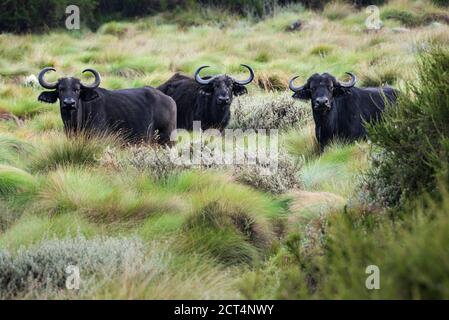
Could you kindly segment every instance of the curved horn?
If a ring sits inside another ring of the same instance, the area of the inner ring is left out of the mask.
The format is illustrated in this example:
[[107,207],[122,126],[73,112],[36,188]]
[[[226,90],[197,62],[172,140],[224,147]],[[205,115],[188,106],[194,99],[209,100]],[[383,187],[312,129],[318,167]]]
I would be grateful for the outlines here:
[[292,78],[289,83],[289,87],[291,91],[296,92],[300,91],[304,89],[304,85],[299,87],[294,86],[294,81],[298,78],[300,77],[298,76],[296,76]]
[[253,69],[249,66],[244,64],[241,64],[241,66],[247,68],[249,70],[250,74],[249,78],[245,80],[241,81],[233,79],[238,84],[242,85],[246,85],[252,82],[255,76],[254,77],[254,73]]
[[348,88],[352,88],[356,84],[357,80],[356,76],[353,74],[349,72],[346,72],[347,75],[351,76],[351,81],[349,82],[345,82],[341,83],[341,82],[338,83],[340,87]]
[[201,71],[202,70],[209,67],[210,66],[200,66],[196,71],[194,77],[197,83],[204,85],[206,85],[210,83],[215,77],[212,77],[206,80],[202,78],[201,77],[199,74]]
[[100,85],[101,79],[100,75],[96,70],[87,68],[89,69],[82,70],[83,75],[86,72],[91,72],[95,77],[95,81],[90,85],[84,85],[82,82],[81,84],[83,88],[91,89],[95,89],[96,88]]
[[46,89],[56,89],[58,82],[52,83],[48,83],[44,78],[45,74],[50,71],[56,71],[55,68],[51,67],[47,67],[40,71],[40,72],[38,75],[38,80],[40,84],[40,85]]

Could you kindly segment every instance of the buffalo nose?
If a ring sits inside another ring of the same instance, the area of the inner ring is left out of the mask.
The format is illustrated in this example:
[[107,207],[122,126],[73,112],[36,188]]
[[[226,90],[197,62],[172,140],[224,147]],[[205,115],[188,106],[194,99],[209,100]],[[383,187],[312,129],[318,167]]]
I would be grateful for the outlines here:
[[315,103],[316,101],[316,105],[328,105],[329,101],[330,100],[326,97],[318,97],[320,98],[316,98]]
[[223,96],[225,97],[220,97],[218,98],[218,102],[221,104],[226,104],[230,102],[230,98],[227,96]]
[[68,99],[64,99],[63,102],[64,106],[72,108],[75,106],[75,99],[71,98],[66,98]]

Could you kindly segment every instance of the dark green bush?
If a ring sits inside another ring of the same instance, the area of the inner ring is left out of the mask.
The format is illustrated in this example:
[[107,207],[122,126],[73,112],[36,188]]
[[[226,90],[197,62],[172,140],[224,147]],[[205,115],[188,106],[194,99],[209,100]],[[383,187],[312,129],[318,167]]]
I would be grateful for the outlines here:
[[[446,247],[449,236],[448,194],[444,191],[442,203],[428,203],[425,209],[421,207],[412,210],[415,215],[408,215],[403,221],[394,223],[387,216],[373,217],[372,213],[363,214],[363,210],[357,209],[339,213],[332,217],[328,223],[323,249],[319,254],[305,255],[299,248],[299,244],[292,247],[290,242],[285,244],[288,253],[278,259],[281,269],[279,281],[274,281],[276,290],[265,291],[274,292],[274,296],[264,297],[278,299],[443,299],[449,298],[449,275],[447,271],[449,256]],[[380,274],[380,290],[370,290],[366,288],[367,266],[378,266]],[[269,282],[272,275],[266,274],[258,287],[262,287],[264,283]],[[294,262],[289,265],[283,261],[290,261]]]
[[[76,0],[25,0],[21,1],[11,0],[5,0],[0,3],[0,32],[41,32],[53,28],[63,28],[66,17],[65,8],[72,4],[77,5],[80,9],[81,24],[95,30],[103,23],[113,20],[118,20],[143,16],[157,13],[189,8],[198,10],[208,6],[219,7],[243,15],[248,15],[261,17],[272,14],[274,7],[279,5],[283,6],[294,3],[299,3],[308,8],[317,9],[322,8],[332,0],[206,0],[190,0],[186,1],[178,0]],[[374,4],[383,4],[386,0],[348,0],[346,1],[358,7]]]
[[367,176],[366,183],[369,199],[376,203],[391,206],[401,205],[404,200],[410,200],[424,191],[432,193],[437,189],[437,180],[443,178],[448,180],[449,140],[449,128],[448,124],[449,114],[449,53],[448,49],[436,48],[421,54],[418,70],[418,78],[416,82],[407,84],[406,89],[400,97],[397,106],[389,109],[385,114],[384,121],[368,128],[370,138],[373,144],[372,161],[373,165]]
[[433,3],[440,6],[449,6],[449,0],[432,0]]

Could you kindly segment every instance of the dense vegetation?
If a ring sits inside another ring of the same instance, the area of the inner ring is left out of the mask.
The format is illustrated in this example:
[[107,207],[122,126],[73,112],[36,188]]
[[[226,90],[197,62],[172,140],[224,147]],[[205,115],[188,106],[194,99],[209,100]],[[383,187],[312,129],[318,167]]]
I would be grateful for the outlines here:
[[[190,0],[186,1],[176,0],[113,0],[79,0],[75,1],[63,0],[53,0],[45,1],[29,0],[25,1],[5,0],[0,5],[0,31],[16,32],[43,31],[53,28],[63,28],[65,20],[67,16],[65,10],[68,5],[75,5],[79,7],[83,24],[94,30],[103,23],[111,20],[131,18],[164,12],[179,12],[187,10],[197,11],[209,7],[218,7],[242,15],[258,17],[258,18],[273,14],[276,7],[292,4],[301,4],[309,8],[322,8],[331,1],[327,0],[212,0]],[[386,0],[343,0],[349,4],[353,4],[358,7],[373,4],[383,4]]]
[[[212,9],[192,10],[158,14],[133,21],[105,23],[95,33],[85,28],[78,32],[56,31],[45,34],[0,34],[0,298],[219,298],[449,298],[449,258],[447,248],[449,232],[449,184],[447,170],[449,132],[445,124],[449,111],[448,69],[449,27],[440,18],[447,14],[444,8],[425,1],[394,0],[381,7],[384,28],[376,33],[365,31],[366,13],[342,2],[326,4],[322,11],[311,11],[298,4],[279,10],[261,20]],[[257,77],[248,94],[233,103],[231,128],[279,128],[279,170],[275,176],[260,176],[261,166],[174,165],[168,158],[168,151],[148,145],[126,146],[117,136],[65,138],[58,106],[36,102],[41,89],[30,76],[45,66],[54,66],[60,74],[78,75],[84,67],[94,67],[102,73],[103,86],[110,89],[160,84],[178,70],[190,75],[200,64],[211,64],[214,72],[240,73],[239,63],[249,63],[255,68]],[[285,91],[289,78],[297,73],[303,81],[310,73],[326,71],[340,77],[348,70],[358,75],[361,85],[395,85],[402,93],[398,106],[389,110],[384,122],[370,128],[371,140],[348,144],[336,142],[321,155],[317,154],[310,104],[291,100],[291,93]],[[66,265],[80,266],[82,284],[79,290],[65,290]],[[367,265],[378,265],[381,275],[381,290],[366,290]],[[302,27],[294,32],[288,27],[299,19]]]

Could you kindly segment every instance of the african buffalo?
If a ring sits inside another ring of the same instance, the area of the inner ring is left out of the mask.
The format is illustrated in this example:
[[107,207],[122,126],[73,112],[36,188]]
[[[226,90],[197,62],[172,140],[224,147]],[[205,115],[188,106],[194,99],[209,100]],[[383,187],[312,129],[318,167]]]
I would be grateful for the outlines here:
[[386,104],[393,103],[396,99],[397,93],[392,87],[370,88],[360,88],[354,87],[357,81],[355,76],[351,73],[346,73],[351,76],[351,81],[347,83],[340,82],[333,76],[327,73],[312,75],[303,86],[295,87],[294,82],[298,77],[291,79],[289,86],[294,93],[293,97],[298,99],[311,100],[314,121],[315,123],[315,134],[321,150],[334,138],[341,138],[348,141],[352,141],[366,136],[366,131],[364,126],[364,122],[373,122],[378,120],[385,108]]
[[195,73],[194,78],[177,73],[165,83],[157,88],[171,97],[177,102],[177,128],[192,130],[193,126],[193,121],[201,121],[201,126],[203,130],[211,128],[215,128],[221,131],[227,126],[230,120],[230,108],[234,95],[238,96],[247,93],[245,86],[249,84],[254,78],[254,73],[251,67],[245,65],[241,65],[248,69],[250,73],[249,78],[243,81],[236,80],[227,75],[220,75],[202,78],[198,73],[209,66],[201,66]]
[[61,78],[56,83],[49,83],[44,79],[45,73],[56,70],[48,67],[39,72],[38,79],[41,86],[52,91],[46,91],[41,93],[37,100],[48,103],[55,103],[59,98],[60,104],[60,110],[66,133],[83,131],[94,132],[116,132],[130,142],[147,141],[153,138],[157,129],[159,134],[158,142],[164,144],[169,142],[171,133],[176,127],[176,105],[172,98],[153,88],[149,87],[119,90],[107,90],[99,87],[101,79],[99,73],[92,69],[87,69],[82,72],[91,72],[95,77],[94,83],[90,85],[84,84],[79,79],[71,77]]

